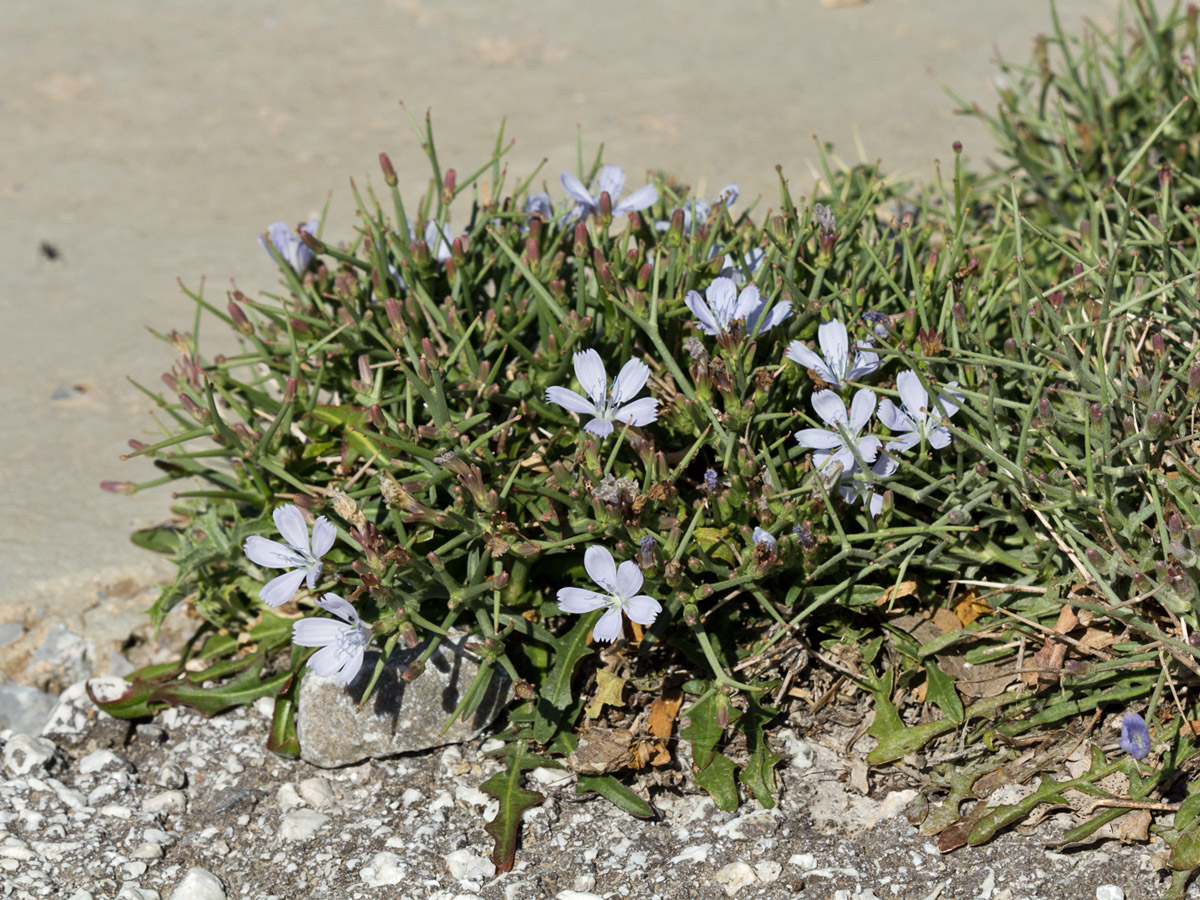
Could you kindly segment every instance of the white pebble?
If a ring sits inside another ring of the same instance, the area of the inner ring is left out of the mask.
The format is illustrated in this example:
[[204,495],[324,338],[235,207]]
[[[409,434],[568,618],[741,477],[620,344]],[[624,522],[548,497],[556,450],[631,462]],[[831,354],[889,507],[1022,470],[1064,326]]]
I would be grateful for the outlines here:
[[285,782],[276,790],[276,801],[282,812],[288,812],[304,805],[304,801],[301,797],[295,786],[289,782]]
[[145,862],[135,860],[124,864],[123,868],[125,880],[132,880],[138,878],[146,872],[148,867]]
[[528,772],[531,780],[543,786],[551,788],[560,788],[568,786],[573,782],[575,775],[569,770],[539,766]]
[[716,872],[715,880],[724,887],[727,895],[731,897],[744,888],[755,883],[757,879],[754,870],[745,862],[737,861],[724,866]]
[[136,885],[126,883],[113,900],[160,900],[160,893],[151,889],[144,889]]
[[187,782],[187,777],[183,767],[176,763],[171,762],[163,765],[159,771],[155,783],[158,786],[170,789],[179,789],[184,787]]
[[401,797],[403,807],[407,808],[423,799],[423,794],[418,790],[414,788],[409,788],[404,791]]
[[775,881],[779,878],[782,871],[782,866],[778,862],[771,860],[766,860],[758,862],[754,866],[754,872],[759,882],[764,883],[770,883]]
[[173,838],[166,832],[156,828],[146,828],[143,833],[143,837],[144,841],[162,845],[173,843]]
[[55,750],[55,744],[48,739],[21,734],[15,734],[5,743],[2,756],[4,765],[13,775],[22,776],[46,767],[53,757]]
[[467,784],[460,784],[455,787],[454,794],[456,800],[470,806],[487,806],[492,798],[473,785]]
[[201,867],[191,867],[170,896],[170,900],[226,900],[226,895],[222,882],[214,875]]
[[1105,884],[1097,887],[1095,896],[1097,900],[1124,900],[1125,896],[1125,892],[1121,887],[1111,884]]
[[171,813],[182,813],[186,810],[187,798],[183,791],[173,790],[166,790],[143,800],[141,808],[143,812],[152,813],[162,812]]
[[782,729],[778,734],[778,738],[784,750],[784,755],[789,758],[789,766],[799,770],[812,769],[815,763],[815,750],[811,745],[804,741],[791,729]]
[[148,859],[157,859],[163,857],[164,853],[161,845],[157,843],[144,842],[133,850],[130,855],[135,859],[145,860]]
[[496,873],[496,869],[492,861],[478,855],[467,849],[461,849],[452,852],[446,856],[445,860],[451,875],[456,881],[463,881],[467,880],[476,881],[493,877]]
[[88,891],[84,889],[78,889],[68,900],[94,900],[93,895]]
[[707,858],[709,852],[711,848],[711,844],[700,844],[686,847],[677,855],[671,859],[671,863],[686,862],[704,862]]
[[603,900],[603,898],[594,893],[567,889],[562,891],[555,895],[555,900]]
[[321,777],[315,776],[302,780],[299,785],[299,794],[309,805],[316,809],[321,809],[334,804],[335,798],[329,782]]
[[126,761],[108,749],[98,749],[80,759],[78,764],[79,772],[85,775],[95,773],[107,767],[126,769],[128,765]]
[[105,805],[99,809],[101,814],[120,819],[128,819],[132,817],[133,812],[129,807],[121,805]]
[[369,887],[378,887],[399,884],[407,878],[407,869],[403,866],[401,857],[394,853],[387,851],[380,851],[373,856],[369,865],[360,870],[360,877]]
[[281,840],[297,842],[309,841],[329,821],[329,817],[308,809],[297,809],[283,816],[280,823],[279,836]]

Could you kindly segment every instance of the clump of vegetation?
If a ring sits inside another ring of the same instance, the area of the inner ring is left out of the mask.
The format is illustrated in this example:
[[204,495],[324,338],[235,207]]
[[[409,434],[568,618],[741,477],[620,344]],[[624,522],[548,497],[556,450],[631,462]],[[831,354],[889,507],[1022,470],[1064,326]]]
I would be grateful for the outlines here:
[[[795,700],[791,689],[810,655],[874,701],[872,765],[920,759],[930,790],[911,815],[947,849],[980,842],[1044,804],[1074,804],[1083,819],[1063,840],[1081,842],[1129,810],[1157,809],[1176,897],[1200,862],[1200,796],[1181,777],[1197,753],[1197,584],[1200,538],[1195,422],[1200,394],[1197,176],[1196,8],[1160,16],[1143,3],[1126,9],[1115,36],[1045,37],[1028,69],[1009,68],[993,130],[1012,169],[985,177],[965,171],[956,146],[953,171],[924,191],[828,161],[814,202],[796,201],[781,173],[778,206],[759,221],[735,212],[736,186],[709,201],[661,176],[626,195],[623,171],[595,160],[546,189],[539,171],[511,184],[501,142],[478,169],[462,179],[438,157],[430,123],[414,124],[433,168],[428,192],[407,208],[383,155],[384,196],[356,191],[361,227],[347,246],[325,241],[318,223],[268,234],[284,290],[261,298],[192,296],[198,310],[241,332],[242,353],[207,360],[192,335],[169,334],[181,357],[156,393],[163,440],[134,447],[178,483],[172,524],[135,534],[137,542],[174,555],[179,573],[151,611],[156,622],[186,602],[204,622],[179,663],[140,671],[110,712],[140,716],[173,702],[211,713],[267,695],[277,699],[269,746],[295,754],[294,702],[300,677],[374,680],[394,647],[423,648],[411,679],[450,629],[470,629],[483,665],[455,714],[470,713],[498,669],[511,678],[515,694],[504,729],[506,770],[488,784],[508,804],[495,825],[498,865],[511,864],[525,767],[572,753],[584,720],[624,733],[627,753],[608,771],[579,780],[637,815],[651,812],[630,773],[678,763],[675,739],[691,743],[692,778],[725,810],[749,798],[770,807],[778,789],[766,726]],[[1015,805],[987,805],[1001,783],[1038,784]],[[635,696],[652,714],[635,720],[620,703]],[[383,649],[378,667],[359,672],[368,645]]]

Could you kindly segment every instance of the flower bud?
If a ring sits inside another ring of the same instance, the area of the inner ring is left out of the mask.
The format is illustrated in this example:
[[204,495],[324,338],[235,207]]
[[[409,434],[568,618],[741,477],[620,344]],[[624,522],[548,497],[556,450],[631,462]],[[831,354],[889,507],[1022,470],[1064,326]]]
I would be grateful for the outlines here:
[[1089,418],[1094,426],[1098,426],[1102,423],[1104,416],[1103,409],[1099,403],[1092,403],[1088,409]]
[[1170,433],[1168,420],[1166,416],[1163,412],[1157,410],[1152,412],[1147,416],[1146,423],[1146,429],[1152,438],[1159,439],[1166,437]]
[[526,701],[533,700],[537,695],[534,685],[526,679],[521,679],[514,683],[513,688],[514,693],[519,700]]
[[407,667],[401,676],[402,680],[406,682],[410,682],[414,681],[422,675],[426,668],[426,664],[419,659]]
[[1187,390],[1188,398],[1193,401],[1200,399],[1200,366],[1193,366],[1189,369],[1188,376],[1188,385]]
[[100,488],[105,491],[113,493],[132,494],[136,493],[137,489],[135,483],[128,481],[109,481],[108,480],[100,482]]
[[456,169],[450,168],[444,173],[442,189],[442,202],[447,205],[453,200],[456,188]]
[[367,354],[358,355],[357,362],[360,379],[369,391],[373,383],[373,373],[370,364],[370,360]]
[[1139,373],[1136,379],[1136,392],[1139,399],[1146,401],[1150,400],[1151,386],[1148,377],[1143,373]]
[[227,308],[234,325],[240,332],[247,336],[253,335],[254,331],[253,323],[250,321],[245,312],[238,304],[231,299],[228,301]]
[[396,172],[387,154],[382,152],[379,155],[379,161],[386,184],[391,187],[397,186],[398,180]]
[[211,414],[209,409],[201,407],[193,401],[191,397],[186,394],[180,394],[180,403],[186,409],[189,414],[201,424],[208,424],[211,419]]
[[1152,337],[1151,343],[1152,347],[1152,353],[1157,357],[1162,357],[1166,351],[1165,342],[1161,334],[1156,332]]
[[1054,423],[1054,413],[1052,405],[1046,396],[1039,400],[1038,406],[1039,414],[1044,423],[1049,424]]
[[961,328],[965,328],[967,324],[967,319],[965,305],[960,302],[954,302],[952,309],[952,315],[957,326]]
[[1085,555],[1090,563],[1095,567],[1099,568],[1103,563],[1103,558],[1099,551],[1095,548],[1087,548]]
[[1005,339],[1003,346],[1003,351],[1006,358],[1014,360],[1018,358],[1018,347],[1015,339],[1010,337]]

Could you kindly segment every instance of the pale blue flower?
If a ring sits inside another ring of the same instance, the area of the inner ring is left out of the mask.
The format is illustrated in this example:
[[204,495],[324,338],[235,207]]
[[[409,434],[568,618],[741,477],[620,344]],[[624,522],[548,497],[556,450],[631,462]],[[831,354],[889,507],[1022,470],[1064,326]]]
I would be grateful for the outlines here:
[[718,276],[708,287],[703,298],[697,291],[689,291],[685,298],[686,305],[699,319],[698,325],[708,336],[731,332],[733,323],[741,321],[744,335],[752,338],[771,329],[791,316],[791,302],[785,301],[777,304],[768,311],[768,302],[754,285],[746,285],[739,294],[732,279]]
[[568,217],[569,221],[592,214],[598,214],[600,209],[600,195],[607,191],[612,205],[612,214],[616,216],[646,209],[658,200],[658,191],[651,183],[641,187],[618,202],[624,190],[625,172],[620,166],[606,165],[598,172],[595,195],[591,194],[581,181],[572,173],[564,170],[560,179],[562,186],[577,204]]
[[317,518],[312,529],[312,542],[310,550],[308,525],[298,507],[289,504],[276,509],[273,514],[274,521],[287,545],[255,535],[246,538],[243,551],[254,563],[267,568],[289,568],[293,570],[271,580],[261,590],[259,596],[268,606],[276,607],[288,601],[303,582],[307,581],[308,590],[313,590],[322,570],[321,558],[330,550],[336,537],[336,528],[325,516]]
[[821,325],[818,330],[818,342],[823,354],[819,356],[799,341],[794,341],[788,346],[785,356],[807,370],[811,370],[823,381],[831,387],[840,390],[847,381],[856,380],[875,371],[881,365],[878,355],[873,352],[869,342],[859,341],[854,354],[850,351],[847,329],[840,320],[832,320]]
[[795,432],[795,438],[802,446],[815,450],[812,456],[813,465],[819,471],[828,466],[839,466],[838,472],[850,473],[856,463],[855,454],[865,463],[872,463],[879,453],[881,442],[879,438],[871,435],[859,436],[876,407],[876,395],[868,388],[862,388],[854,395],[849,412],[840,396],[831,390],[821,390],[812,395],[812,406],[820,418],[828,425],[829,429],[809,428]]
[[546,390],[546,400],[575,413],[594,417],[584,426],[586,431],[601,437],[611,434],[615,425],[645,426],[657,420],[657,399],[650,397],[633,400],[646,384],[650,369],[643,361],[630,359],[622,368],[609,388],[606,371],[600,356],[595,350],[590,349],[573,355],[575,375],[588,397],[563,387],[551,387]]
[[865,507],[873,519],[880,514],[883,504],[883,495],[881,490],[877,490],[877,486],[896,471],[899,465],[898,461],[886,453],[881,453],[865,473],[857,467],[844,473],[842,482],[838,489],[840,496],[848,503],[852,503],[861,496]]
[[[699,224],[706,221],[714,207],[723,203],[727,209],[734,204],[740,195],[740,187],[735,183],[730,183],[723,187],[710,202],[699,198],[693,198],[685,202],[680,208],[683,213],[684,231],[690,235],[693,231],[693,223]],[[656,231],[664,232],[670,229],[670,219],[655,222]]]
[[704,483],[706,491],[711,494],[715,493],[719,487],[717,470],[709,468],[704,471]]
[[596,624],[592,633],[594,639],[601,642],[612,642],[621,632],[623,612],[633,621],[643,625],[651,625],[662,608],[660,603],[650,596],[638,593],[643,584],[643,576],[636,563],[626,560],[617,567],[611,553],[603,546],[593,545],[585,551],[584,566],[591,579],[603,589],[603,593],[581,588],[568,587],[559,589],[557,599],[559,611],[571,613],[585,613],[607,607],[607,611]]
[[[278,255],[297,273],[303,273],[313,261],[314,254],[303,242],[297,232],[303,231],[315,236],[319,227],[319,220],[313,219],[307,223],[301,225],[297,231],[290,229],[285,222],[279,221],[269,224],[267,231],[267,237]],[[267,242],[261,234],[258,239],[260,244],[270,252]]]
[[553,210],[552,203],[549,193],[542,191],[531,195],[527,199],[523,208],[523,212],[532,216],[539,216],[548,222],[553,219]]
[[777,539],[762,527],[755,527],[752,533],[752,539],[755,545],[764,545],[773,550],[777,548]]
[[[900,409],[887,397],[879,402],[878,419],[893,432],[899,433],[899,437],[886,443],[887,450],[905,451],[926,441],[934,448],[942,449],[951,442],[951,432],[940,424],[942,419],[949,419],[960,409],[955,400],[961,401],[963,394],[950,390],[948,395],[939,395],[930,407],[928,392],[921,384],[918,376],[913,370],[906,370],[897,376],[897,388],[902,405]],[[951,382],[947,387],[952,388],[957,387],[957,382]]]
[[729,277],[739,282],[744,282],[755,276],[762,264],[766,256],[766,249],[757,246],[746,252],[743,258],[743,265],[739,266],[733,255],[726,253],[723,260],[723,266],[719,275]]
[[1128,712],[1123,717],[1121,723],[1121,735],[1119,742],[1120,747],[1136,760],[1140,760],[1149,754],[1152,747],[1152,743],[1145,720],[1138,714],[1133,712]]
[[305,618],[293,623],[293,643],[306,647],[321,647],[309,659],[307,665],[314,673],[339,685],[350,684],[361,669],[365,652],[371,641],[371,631],[361,620],[349,602],[332,593],[327,593],[316,602],[318,606],[340,618],[342,622],[324,618]]

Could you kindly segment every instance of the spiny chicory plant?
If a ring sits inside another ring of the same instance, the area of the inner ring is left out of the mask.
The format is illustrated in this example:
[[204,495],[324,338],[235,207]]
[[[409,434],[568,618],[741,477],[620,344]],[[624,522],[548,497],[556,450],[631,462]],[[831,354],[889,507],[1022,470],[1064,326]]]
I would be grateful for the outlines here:
[[[726,809],[746,795],[771,806],[776,787],[766,725],[789,701],[788,653],[811,644],[876,705],[868,761],[882,766],[925,748],[930,775],[949,798],[921,827],[979,842],[1020,813],[961,812],[979,778],[1016,759],[1021,742],[1052,728],[1081,731],[1090,714],[1145,711],[1153,739],[1128,725],[1123,745],[1099,740],[1081,790],[1119,767],[1144,798],[1196,750],[1179,725],[1197,716],[1187,672],[1200,674],[1195,650],[1200,478],[1191,433],[1200,393],[1197,223],[1171,190],[1187,173],[1119,166],[1128,186],[1074,172],[1070,198],[1036,196],[966,172],[956,145],[951,180],[917,193],[868,169],[827,165],[819,203],[797,203],[781,173],[778,205],[758,222],[731,213],[732,191],[704,209],[657,177],[621,207],[613,168],[579,164],[559,189],[531,177],[509,186],[501,150],[466,179],[442,166],[428,122],[418,130],[434,169],[430,192],[407,208],[384,155],[385,197],[359,192],[360,232],[338,247],[307,230],[294,235],[313,255],[304,266],[274,245],[283,290],[256,300],[234,291],[222,305],[194,292],[197,307],[240,332],[242,353],[205,359],[193,335],[167,335],[181,356],[155,398],[164,436],[133,451],[154,458],[166,481],[196,483],[176,494],[176,524],[137,534],[140,543],[174,554],[180,573],[152,610],[156,621],[185,601],[204,619],[207,633],[178,665],[141,674],[111,711],[140,715],[175,701],[213,711],[260,696],[278,697],[269,746],[295,753],[291,710],[299,677],[349,678],[368,637],[385,658],[399,645],[421,649],[411,679],[451,628],[472,630],[481,670],[455,714],[469,713],[498,669],[515,685],[505,735],[512,784],[532,759],[567,754],[601,664],[647,702],[683,683],[695,781]],[[1140,18],[1142,29],[1170,47],[1194,20]],[[610,774],[587,783],[636,812],[650,808]],[[918,640],[897,613],[935,615],[941,634]],[[1112,138],[1147,160],[1164,130]],[[321,516],[338,530],[331,547],[315,540]],[[991,666],[988,688],[963,666]],[[954,755],[942,763],[940,741],[958,735]],[[1188,823],[1166,836],[1186,847]],[[295,590],[277,613],[266,603]],[[1087,234],[1070,217],[1087,209]],[[296,527],[290,505],[315,528]],[[373,684],[383,664],[356,677]]]

